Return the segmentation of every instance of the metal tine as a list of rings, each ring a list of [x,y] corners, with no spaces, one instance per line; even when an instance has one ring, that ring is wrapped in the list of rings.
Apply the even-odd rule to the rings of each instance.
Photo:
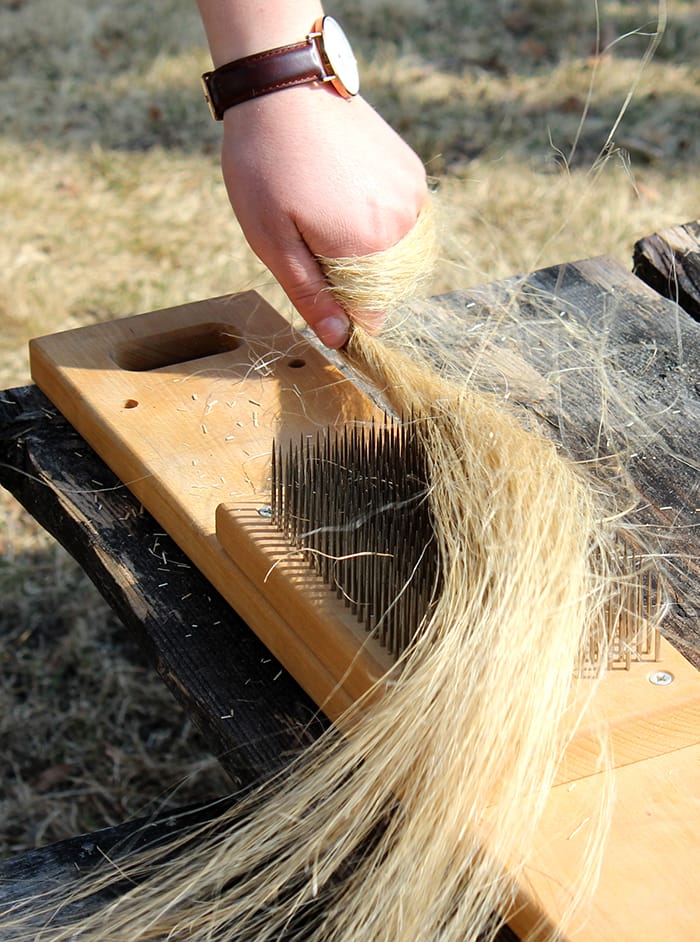
[[[306,536],[307,558],[312,568],[318,572],[318,531],[315,522],[318,518],[316,504],[317,495],[314,453],[311,446],[310,436],[306,436],[304,446],[304,490],[305,508],[304,515],[306,523]]]
[[[290,526],[290,522],[289,518],[290,510],[289,493],[292,455],[289,451],[285,457],[283,469],[282,488],[282,502],[283,514],[282,518],[283,530],[285,537],[289,538]]]
[[[321,573],[321,557],[320,553],[322,538],[320,523],[322,519],[319,512],[319,475],[318,436],[313,444],[311,438],[307,439],[307,461],[310,495],[309,516],[310,545],[313,551],[313,566],[317,573]]]
[[[288,541],[293,545],[293,522],[292,518],[293,510],[292,496],[293,486],[293,449],[290,448],[287,460],[287,465],[285,479],[285,531]]]
[[[319,469],[319,478],[318,485],[322,498],[319,502],[319,525],[323,527],[322,533],[321,550],[322,555],[320,560],[321,566],[321,573],[324,582],[328,582],[330,578],[330,564],[331,542],[332,538],[331,529],[330,497],[332,493],[332,489],[321,488],[322,481],[332,474],[331,464],[330,441],[329,435],[327,433],[323,439],[323,447],[321,463]]]
[[[646,653],[655,660],[659,660],[661,635],[658,629],[658,624],[662,607],[662,588],[658,574],[650,566],[647,570],[647,578],[645,600],[645,610],[644,615],[646,623]]]
[[[281,505],[281,493],[283,470],[281,463],[281,446],[275,441],[272,451],[273,455],[273,460],[271,464],[271,509],[272,511],[271,520],[279,531],[282,527],[282,521],[283,509]]]
[[[346,477],[343,506],[342,557],[350,557],[354,550],[354,539],[357,534],[357,527],[356,516],[364,512],[364,495],[362,487],[362,470],[358,465],[360,461],[357,437],[357,427],[353,425],[350,429],[346,426],[344,443],[345,445],[344,470]],[[342,564],[344,599],[346,606],[351,607],[351,601],[353,597],[352,574],[353,565],[351,558],[344,558]]]
[[[349,442],[346,428],[343,438],[343,459],[341,467],[343,474],[339,492],[341,510],[338,516],[336,539],[336,548],[333,579],[338,599],[343,599],[345,605],[349,604],[346,592],[346,563],[344,559],[349,549],[348,538],[347,521],[354,512],[357,495],[352,493],[352,483],[350,479],[349,452]]]
[[[374,556],[374,564],[377,574],[375,579],[376,589],[375,616],[375,623],[379,641],[385,645],[387,640],[387,612],[386,614],[389,577],[388,579],[389,560],[384,556]],[[377,520],[376,529],[377,546],[381,546],[385,553],[387,549],[387,517],[383,515]]]
[[[427,485],[425,463],[415,425],[418,420],[412,413],[409,421],[395,421],[386,415],[381,422],[348,425],[339,431],[302,437],[300,443],[274,447],[271,472],[273,521],[291,544],[301,546],[310,564],[363,625],[397,655],[407,648],[432,606],[439,578],[435,548],[424,549],[433,538],[432,522],[425,494]]]
[[[653,614],[650,620],[655,625],[657,625],[660,617],[663,606],[662,593],[662,586],[657,582]],[[657,629],[654,630],[654,660],[659,661],[661,654],[661,632]]]
[[[319,513],[316,506],[317,496],[317,485],[316,462],[311,445],[310,437],[306,436],[304,443],[304,455],[303,459],[304,467],[303,492],[304,501],[305,543],[307,550],[307,558],[311,566],[317,571],[319,570],[319,560],[318,551],[319,538],[317,522]]]
[[[291,490],[290,497],[291,498],[290,505],[291,517],[290,521],[292,529],[292,542],[294,546],[299,546],[300,484],[300,466],[298,445],[295,445],[292,469]]]
[[[627,665],[631,667],[632,651],[633,644],[636,650],[639,650],[639,624],[641,617],[641,584],[640,561],[637,553],[632,553],[632,557],[631,561],[633,566],[632,584],[630,588],[630,598],[628,636],[628,650]]]
[[[308,540],[309,500],[306,458],[305,452],[306,448],[306,443],[303,435],[300,435],[299,446],[298,491],[298,508],[297,533],[299,546],[303,551],[304,557],[308,562],[311,558],[308,552]]]
[[[354,551],[354,540],[356,536],[356,528],[351,523],[353,516],[356,512],[355,502],[354,498],[357,492],[355,482],[350,481],[344,493],[343,519],[344,523],[342,530],[341,555],[338,565],[338,570],[341,576],[341,590],[345,606],[353,609],[353,562],[351,558]],[[347,471],[351,475],[352,461],[352,454],[349,453]],[[352,440],[348,445],[352,450]]]
[[[398,576],[397,567],[392,567],[389,597],[390,597],[386,635],[386,647],[391,654],[397,654],[397,632],[398,622],[403,618],[406,592],[401,592],[400,580]],[[405,540],[402,540],[399,533],[395,531],[393,535],[392,550],[397,556],[403,550],[407,552],[405,548]]]
[[[337,528],[339,523],[337,503],[339,484],[339,475],[337,445],[337,439],[332,442],[328,436],[326,440],[325,459],[326,463],[323,472],[323,477],[326,487],[326,495],[324,503],[325,516],[321,522],[326,528],[327,536],[327,554],[325,562],[326,583],[332,586],[334,569],[333,558],[337,555],[338,535]]]
[[[292,535],[291,506],[291,489],[292,487],[291,480],[293,472],[293,450],[291,444],[285,460],[284,493],[284,521],[285,525],[284,530],[285,535],[290,545],[293,543]]]
[[[303,532],[307,558],[321,576],[351,608],[359,620],[397,655],[404,651],[431,611],[441,586],[436,546],[426,546],[434,537],[427,496],[427,469],[417,427],[422,418],[413,414],[396,423],[387,416],[366,426],[355,424],[339,432],[320,434],[283,449],[279,444],[273,447],[271,512],[273,523],[292,545],[298,545]],[[653,628],[663,604],[661,587],[627,543],[619,549],[622,571],[629,574],[629,583],[621,585],[616,602],[605,608],[600,617],[601,634],[608,638],[610,660],[630,666],[633,656],[659,656],[659,633]],[[600,644],[593,638],[590,650],[583,655],[581,670],[599,660]],[[411,582],[390,611],[407,580]]]
[[[393,528],[388,534],[387,544],[393,557],[389,561],[389,576],[387,580],[387,618],[386,633],[387,639],[386,643],[389,651],[394,654],[396,653],[396,621],[400,614],[402,604],[405,594],[399,595],[403,581],[402,574],[394,560],[399,561],[406,558],[399,555],[401,538],[397,530]]]
[[[372,631],[376,625],[379,615],[379,605],[378,600],[380,591],[381,577],[379,561],[375,558],[371,567],[369,577],[371,579],[370,588],[369,599],[367,607],[367,615],[365,627],[368,632]]]
[[[347,427],[344,427],[342,455],[338,468],[339,476],[338,498],[340,502],[340,512],[338,516],[337,537],[337,558],[345,556],[347,546],[347,525],[350,517],[356,513],[352,492],[353,480],[351,464],[350,441]],[[335,572],[340,572],[337,565]]]
[[[371,492],[368,477],[368,441],[364,427],[355,427],[354,439],[358,451],[354,458],[357,477],[356,485],[359,489],[361,496],[359,509],[362,515],[360,525],[353,530],[352,553],[357,554],[351,565],[354,575],[352,591],[355,602],[355,611],[360,621],[364,620],[364,614],[371,576],[373,544],[373,531],[370,519],[371,511]]]
[[[350,575],[349,587],[351,596],[353,601],[352,610],[361,619],[361,610],[364,600],[368,560],[372,557],[358,554],[371,552],[370,533],[366,520],[363,518],[359,526],[353,525],[348,532],[349,540],[348,552],[355,557],[348,560],[347,569]],[[356,426],[353,431],[353,445],[356,450],[353,455],[352,464],[356,469],[357,478],[355,485],[362,496],[359,509],[364,516],[367,512],[368,495],[365,456],[365,443],[364,430],[360,431]]]
[[[295,459],[294,451],[293,449],[290,455],[289,474],[286,485],[287,497],[287,520],[289,541],[292,545],[296,545],[296,490],[295,481],[297,473],[297,463]]]
[[[304,444],[303,436],[301,436],[297,448],[297,459],[296,464],[297,468],[296,485],[296,540],[297,544],[300,548],[304,548],[304,539],[306,530],[305,519],[305,500],[303,452]]]
[[[329,434],[327,435],[325,446],[325,465],[323,469],[324,479],[330,482],[330,487],[325,491],[324,510],[325,514],[321,521],[325,528],[326,536],[325,581],[330,584],[332,576],[332,559],[336,552],[338,535],[336,530],[338,523],[336,518],[337,514],[335,505],[338,495],[338,484],[339,478],[338,469]]]
[[[281,445],[279,445],[277,451],[276,472],[278,476],[276,489],[277,511],[277,529],[286,534],[286,519],[287,509],[286,505],[285,484],[287,475],[286,456],[283,456]]]
[[[329,518],[327,503],[328,495],[322,485],[327,470],[328,458],[328,439],[327,435],[322,438],[319,430],[316,435],[315,472],[316,478],[315,482],[316,498],[315,503],[318,532],[318,547],[317,570],[323,579],[327,582],[328,574],[328,529],[325,523]]]
[[[652,647],[652,626],[651,622],[652,608],[652,599],[654,588],[653,580],[651,570],[647,568],[644,589],[642,590],[643,600],[643,611],[642,618],[644,623],[643,646],[643,653],[647,655],[651,653]]]
[[[294,449],[290,448],[287,464],[287,473],[285,483],[286,523],[286,535],[291,545],[295,545],[294,518],[294,480],[295,472]]]
[[[404,644],[402,636],[402,628],[406,625],[411,625],[411,638],[415,635],[417,625],[412,618],[412,599],[420,593],[420,576],[416,573],[407,572],[402,579],[399,589],[402,593],[399,611],[395,620],[395,638],[394,642],[396,654],[404,650]],[[412,560],[413,556],[410,545],[405,535],[402,540],[402,552],[406,552],[407,558]],[[415,586],[404,587],[408,577],[415,582]]]
[[[277,456],[277,448],[276,443],[273,443],[271,458],[271,469],[270,473],[271,489],[270,512],[270,517],[273,523],[277,525],[278,516],[277,505],[277,480],[278,478],[276,466]]]

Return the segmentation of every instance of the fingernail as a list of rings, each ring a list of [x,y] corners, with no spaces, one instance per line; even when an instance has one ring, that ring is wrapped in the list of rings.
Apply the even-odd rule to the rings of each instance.
[[[350,324],[349,319],[336,315],[332,315],[320,321],[314,328],[317,335],[322,342],[328,347],[333,349],[337,349],[343,346],[348,337],[350,329]]]

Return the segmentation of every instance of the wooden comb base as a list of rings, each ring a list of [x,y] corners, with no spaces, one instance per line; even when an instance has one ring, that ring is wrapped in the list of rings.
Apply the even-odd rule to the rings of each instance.
[[[257,511],[269,501],[268,465],[273,437],[283,440],[349,422],[369,422],[379,410],[253,291],[74,330],[31,342],[31,371],[36,382],[331,718],[335,718],[392,665],[385,652],[373,646],[354,619],[274,535]],[[578,865],[591,804],[600,790],[595,729],[600,720],[610,723],[616,756],[617,810],[604,861],[604,878],[589,910],[589,922],[571,937],[580,940],[688,940],[700,922],[700,897],[688,883],[698,870],[697,841],[700,825],[700,676],[668,645],[663,645],[660,664],[634,664],[631,671],[609,671],[596,696],[587,720],[571,747],[547,810],[529,887],[522,886],[523,909],[511,921],[520,933],[541,916],[556,924]],[[648,677],[660,668],[675,674],[672,684],[657,688]]]

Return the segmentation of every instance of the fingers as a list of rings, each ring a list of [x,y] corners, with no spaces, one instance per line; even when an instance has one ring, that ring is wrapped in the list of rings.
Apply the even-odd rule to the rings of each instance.
[[[350,294],[341,280],[336,283],[332,278],[330,283],[323,266],[324,259],[316,256],[296,229],[287,232],[287,237],[282,240],[281,225],[273,238],[268,230],[259,232],[255,229],[248,228],[247,237],[252,248],[275,277],[296,309],[325,345],[336,350],[346,344],[353,322],[370,333],[377,333],[385,321],[385,314],[362,303],[359,308],[355,304],[346,303]]]
[[[299,236],[296,242],[283,247],[267,246],[262,259],[277,279],[294,306],[324,344],[330,348],[337,349],[343,346],[348,338],[351,326],[350,319],[344,309],[333,297],[319,263]]]

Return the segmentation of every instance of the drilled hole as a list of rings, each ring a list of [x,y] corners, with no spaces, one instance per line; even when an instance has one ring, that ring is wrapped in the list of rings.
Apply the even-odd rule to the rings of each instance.
[[[295,369],[304,367],[306,364],[305,360],[301,358],[295,358],[289,360],[287,365],[291,368]]]

